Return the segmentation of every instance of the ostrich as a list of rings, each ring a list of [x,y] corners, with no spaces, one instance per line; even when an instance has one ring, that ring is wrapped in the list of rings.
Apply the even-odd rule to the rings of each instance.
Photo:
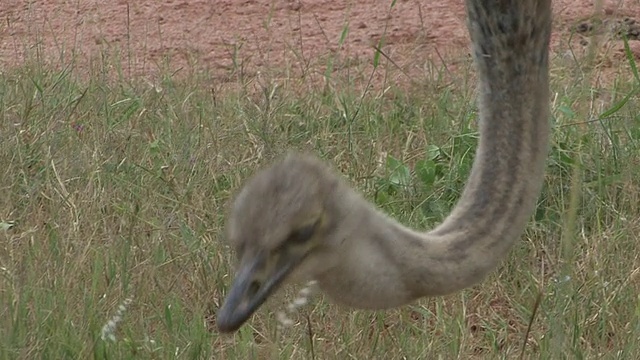
[[[362,309],[381,309],[401,306],[422,297],[450,294],[478,283],[496,267],[522,233],[533,211],[542,186],[550,130],[549,109],[548,49],[551,29],[551,0],[467,0],[468,29],[472,42],[474,59],[479,78],[479,126],[480,138],[472,169],[461,197],[447,218],[430,232],[420,232],[410,229],[384,214],[357,192],[331,167],[314,156],[291,153],[253,176],[238,194],[230,209],[226,227],[228,240],[235,249],[239,262],[234,281],[223,305],[217,315],[217,326],[221,332],[235,332],[281,284],[312,280],[335,302]]]

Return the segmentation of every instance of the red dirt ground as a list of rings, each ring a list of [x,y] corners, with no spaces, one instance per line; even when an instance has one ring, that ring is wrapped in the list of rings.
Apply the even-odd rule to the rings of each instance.
[[[0,10],[0,69],[6,69],[21,63],[36,54],[53,64],[59,64],[61,58],[67,60],[74,54],[80,67],[90,64],[106,54],[123,58],[127,74],[150,75],[157,72],[167,58],[171,59],[169,68],[174,69],[188,65],[198,68],[206,68],[224,76],[235,69],[251,74],[270,66],[307,70],[315,65],[325,65],[328,54],[338,55],[344,61],[372,63],[374,46],[385,33],[383,51],[401,68],[408,72],[425,58],[438,59],[466,53],[468,48],[463,1],[431,1],[399,0],[391,9],[391,1],[361,0],[216,0],[212,1],[198,0],[137,1],[117,0],[2,0]],[[584,34],[569,35],[582,20],[596,18],[622,22],[626,18],[625,30],[631,39],[629,43],[636,56],[640,58],[640,42],[635,35],[640,27],[640,0],[606,0],[600,9],[590,0],[558,0],[553,3],[555,17],[552,49],[557,53],[569,51],[569,38],[574,46],[583,47],[589,40]],[[621,58],[623,42],[609,33],[605,40],[610,51],[606,57]],[[341,45],[340,38],[347,23],[349,32]]]

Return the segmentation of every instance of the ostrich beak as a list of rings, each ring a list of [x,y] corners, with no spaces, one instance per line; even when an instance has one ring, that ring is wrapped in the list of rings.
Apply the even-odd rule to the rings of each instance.
[[[243,257],[230,290],[224,302],[217,315],[217,326],[220,332],[225,333],[235,332],[265,301],[279,286],[287,276],[300,262],[302,258],[284,250],[276,253],[259,252],[255,255]]]

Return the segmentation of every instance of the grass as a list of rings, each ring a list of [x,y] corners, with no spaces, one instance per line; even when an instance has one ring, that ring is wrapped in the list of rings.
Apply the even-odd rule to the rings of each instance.
[[[273,314],[293,296],[294,287],[265,306],[233,337],[220,336],[213,327],[215,314],[229,285],[233,253],[224,244],[225,205],[250,174],[290,148],[312,151],[333,162],[373,202],[406,224],[425,230],[442,220],[454,204],[468,175],[477,141],[473,70],[469,64],[453,74],[436,65],[406,88],[374,85],[364,94],[353,82],[354,70],[341,70],[338,61],[331,61],[335,76],[322,86],[306,83],[305,79],[245,78],[224,89],[205,72],[174,76],[162,73],[156,84],[121,77],[119,62],[91,70],[90,77],[81,77],[73,66],[53,69],[37,60],[0,74],[0,163],[4,168],[0,176],[0,356],[4,359],[52,358],[143,359],[172,358],[359,358],[513,358],[522,355],[527,358],[640,358],[640,258],[637,250],[640,230],[640,84],[632,57],[606,88],[595,89],[589,82],[598,70],[586,61],[554,57],[552,75],[553,145],[538,209],[526,232],[502,265],[479,286],[444,298],[425,299],[413,305],[390,311],[355,311],[335,306],[319,298],[294,318],[295,325],[280,331]],[[108,320],[118,320],[113,341],[100,335]],[[376,72],[392,71],[392,66],[378,55]]]

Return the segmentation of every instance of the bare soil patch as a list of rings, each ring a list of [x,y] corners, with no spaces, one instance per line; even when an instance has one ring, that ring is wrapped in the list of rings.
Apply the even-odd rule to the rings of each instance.
[[[391,8],[391,1],[359,0],[226,0],[110,1],[88,0],[4,0],[0,6],[0,66],[5,69],[18,65],[36,56],[54,65],[75,57],[78,68],[97,64],[106,57],[121,58],[126,75],[150,75],[162,70],[174,70],[182,68],[206,68],[223,78],[234,72],[252,75],[263,69],[278,67],[304,72],[326,66],[328,56],[340,58],[342,66],[372,63],[375,45],[384,37],[382,49],[406,75],[420,70],[424,59],[441,60],[468,53],[468,44],[463,1],[428,1],[400,0]],[[555,21],[552,47],[555,52],[580,52],[596,34],[605,41],[608,60],[623,58],[622,34],[628,35],[634,55],[640,58],[640,42],[638,32],[640,21],[640,0],[605,1],[602,7],[596,6],[594,1],[576,0],[554,0]]]

